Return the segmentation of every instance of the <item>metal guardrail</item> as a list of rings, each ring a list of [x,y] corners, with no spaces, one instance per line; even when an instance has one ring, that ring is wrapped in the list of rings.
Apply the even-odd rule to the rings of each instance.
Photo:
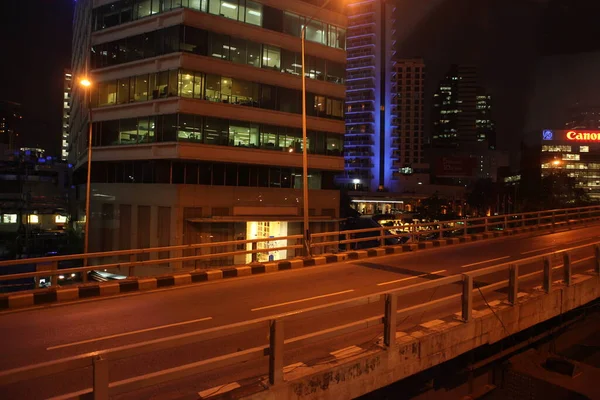
[[[334,337],[373,327],[382,327],[384,348],[395,346],[397,323],[399,319],[454,304],[461,307],[462,322],[467,323],[472,321],[473,297],[478,291],[485,292],[508,287],[508,303],[516,304],[520,282],[543,275],[542,285],[546,293],[551,291],[553,269],[562,268],[564,285],[571,285],[573,263],[572,254],[584,250],[593,250],[594,270],[596,275],[600,275],[600,241],[547,253],[413,285],[304,309],[208,329],[146,341],[0,372],[0,387],[68,371],[92,367],[93,387],[58,397],[63,399],[90,394],[98,400],[165,382],[190,376],[214,369],[268,357],[269,361],[268,375],[271,386],[283,382],[284,353],[286,346],[312,344]],[[269,334],[269,343],[264,345],[118,381],[109,381],[109,362],[137,356],[156,351],[174,348],[229,335],[246,332],[255,329],[264,329]],[[336,311],[342,311],[369,304],[383,302],[383,313],[341,325],[291,338],[285,337],[285,325],[293,321]],[[463,287],[460,293],[408,307],[398,309],[398,298],[427,290],[439,288],[451,284],[459,284]],[[474,289],[474,278],[495,273],[507,273],[507,279]],[[519,275],[519,265],[541,264],[542,268],[532,273]],[[562,257],[563,264],[552,267],[555,257]]]
[[[58,285],[58,275],[74,274],[82,274],[83,282],[87,280],[87,272],[99,269],[128,269],[128,276],[135,276],[136,269],[158,264],[171,264],[194,261],[213,261],[236,256],[251,254],[254,263],[257,254],[283,250],[303,250],[303,235],[291,235],[285,237],[204,243],[90,253],[4,261],[0,261],[0,281],[28,278],[51,277],[52,286]],[[311,235],[310,247],[314,255],[356,250],[363,242],[378,242],[380,246],[384,246],[394,239],[403,238],[409,242],[416,243],[423,240],[440,239],[534,225],[554,227],[559,223],[567,223],[575,221],[587,221],[600,216],[600,206],[585,207],[534,212],[426,223],[415,223],[407,225],[404,233],[392,234],[388,231],[397,228],[387,226],[354,230],[315,233]],[[36,264],[36,271],[1,275],[2,267]],[[60,262],[80,260],[85,267],[59,269]],[[286,246],[268,248],[269,243],[284,241],[288,241]],[[203,254],[178,255],[190,251]],[[160,258],[165,254],[169,255],[165,258]],[[251,249],[246,248],[249,243]]]

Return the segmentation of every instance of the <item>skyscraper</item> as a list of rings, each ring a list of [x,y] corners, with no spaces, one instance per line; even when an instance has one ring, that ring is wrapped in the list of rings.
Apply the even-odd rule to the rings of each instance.
[[[460,144],[473,143],[479,141],[476,128],[476,112],[477,78],[476,67],[465,65],[453,65],[439,85],[434,97],[432,118],[433,124],[432,143],[433,147],[442,147],[457,148]]]
[[[495,151],[496,143],[495,125],[492,116],[492,96],[482,87],[478,85],[476,66],[466,65],[452,65],[434,95],[433,110],[433,129],[430,153],[429,157],[434,166],[434,182],[442,184],[450,184],[467,185],[477,179],[486,178],[496,181],[498,169],[509,165],[509,156],[506,152]]]
[[[91,249],[133,248],[300,234],[303,211],[310,212],[312,232],[335,228],[335,220],[339,215],[339,193],[334,187],[334,177],[343,172],[343,153],[346,44],[346,16],[333,7],[320,10],[312,1],[189,0],[177,1],[125,0],[106,2],[95,8],[91,0],[77,1],[73,49],[73,76],[75,80],[91,68],[93,121]],[[78,87],[73,94],[71,139],[76,181],[85,182],[87,112],[83,91]],[[302,209],[301,31],[309,18],[314,17],[306,27],[306,57],[310,209]],[[261,253],[265,259],[286,257],[286,250]],[[220,261],[224,264],[249,261],[243,256]],[[282,239],[276,248],[288,243]]]
[[[391,113],[392,59],[394,52],[394,6],[383,0],[349,0],[348,11],[347,60],[346,126],[345,149],[345,174],[338,178],[340,185],[352,188],[375,191],[387,188],[391,184],[394,170],[390,151],[392,138],[393,124]]]
[[[69,130],[70,108],[71,99],[72,81],[72,76],[70,70],[64,70],[63,108],[62,130],[61,147],[61,161],[67,161],[69,148],[68,142]]]
[[[391,91],[392,101],[392,137],[390,149],[393,171],[393,182],[398,184],[391,185],[391,191],[401,191],[406,184],[409,177],[413,176],[418,182],[425,183],[429,167],[425,163],[423,151],[424,133],[424,104],[425,82],[425,65],[423,59],[394,60]]]

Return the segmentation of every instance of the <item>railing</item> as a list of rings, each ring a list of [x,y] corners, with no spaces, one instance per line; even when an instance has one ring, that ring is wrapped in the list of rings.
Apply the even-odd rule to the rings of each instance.
[[[382,349],[387,349],[395,346],[396,330],[401,319],[447,306],[459,308],[463,323],[470,323],[473,318],[472,312],[475,294],[479,292],[485,302],[484,293],[508,287],[508,301],[512,306],[516,303],[520,282],[542,276],[542,287],[547,294],[552,290],[553,270],[563,268],[563,284],[571,286],[573,266],[572,254],[587,250],[593,250],[594,274],[600,274],[600,242],[596,242],[525,258],[465,273],[445,277],[393,290],[383,291],[359,297],[295,311],[203,330],[146,341],[0,372],[0,387],[24,381],[30,383],[33,379],[84,368],[92,367],[93,387],[67,394],[60,398],[71,398],[93,393],[94,399],[107,399],[111,396],[140,389],[172,380],[184,378],[210,370],[268,357],[269,363],[268,369],[269,383],[273,385],[283,382],[284,354],[286,347],[314,344],[330,338],[376,327],[382,329],[383,339]],[[255,329],[263,329],[268,335],[268,344],[195,362],[139,376],[111,382],[109,378],[109,362],[133,357],[156,351],[175,348],[212,339],[250,331]],[[382,308],[381,313],[365,318],[296,337],[285,337],[285,327],[288,323],[333,312],[346,312],[352,316],[355,307],[375,304]],[[434,300],[399,309],[398,297],[411,296],[426,290],[436,289],[453,284],[461,285],[460,292]],[[484,286],[474,287],[474,278],[498,273],[505,274],[506,279]],[[542,268],[530,273],[519,274],[519,268],[531,265]],[[552,261],[561,256],[563,264],[554,266]]]
[[[0,261],[0,273],[6,267],[36,264],[36,271],[0,275],[0,281],[29,278],[51,277],[51,285],[58,285],[58,275],[82,274],[82,280],[87,281],[86,272],[99,269],[127,271],[129,276],[135,276],[139,268],[160,264],[177,265],[183,263],[200,261],[209,264],[224,260],[229,261],[232,257],[250,255],[251,261],[256,263],[258,254],[286,250],[294,253],[290,258],[296,257],[296,252],[301,252],[303,248],[303,235],[293,235],[282,237],[180,245],[140,249],[122,250],[81,254],[4,261]],[[584,222],[600,216],[600,205],[579,208],[563,209],[436,222],[414,223],[399,227],[384,226],[364,229],[315,233],[311,235],[310,247],[313,255],[327,254],[360,249],[370,242],[371,247],[398,244],[399,241],[415,243],[425,240],[439,240],[467,235],[534,225],[547,226],[553,228],[559,223]],[[59,268],[62,262],[81,261],[86,267]],[[192,251],[194,255],[182,255],[178,254]],[[398,233],[391,233],[390,230],[403,230]],[[273,243],[278,247],[267,247]],[[212,265],[203,265],[204,269]],[[283,241],[285,245],[278,244]]]

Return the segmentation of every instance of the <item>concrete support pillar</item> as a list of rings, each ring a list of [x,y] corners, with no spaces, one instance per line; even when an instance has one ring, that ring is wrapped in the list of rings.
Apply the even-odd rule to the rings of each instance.
[[[518,299],[518,264],[510,265],[509,272],[509,282],[508,301],[513,305],[515,305]]]
[[[469,322],[472,318],[473,296],[473,277],[467,274],[463,274],[462,302],[462,318],[464,322]]]
[[[552,286],[552,263],[550,257],[545,257],[543,262],[544,264],[544,269],[543,286],[544,290],[546,293],[550,293]]]
[[[269,363],[269,382],[272,386],[283,382],[283,367],[284,339],[284,324],[283,320],[270,320],[270,340]]]
[[[571,286],[572,270],[571,254],[569,253],[564,253],[563,257],[564,267],[564,278],[563,278],[565,286]]]
[[[108,361],[101,358],[101,356],[96,356],[93,360],[93,400],[108,400],[109,378]]]
[[[386,294],[385,303],[385,310],[384,333],[384,342],[385,346],[390,347],[395,344],[396,329],[397,313],[397,295],[393,293],[391,294]]]

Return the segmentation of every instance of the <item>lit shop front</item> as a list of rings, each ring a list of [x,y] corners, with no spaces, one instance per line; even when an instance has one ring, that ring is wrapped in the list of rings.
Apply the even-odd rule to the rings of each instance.
[[[600,199],[600,130],[592,131],[587,130],[544,130],[542,134],[541,157],[540,156],[542,176],[547,176],[559,172],[565,172],[568,176],[576,179],[577,185],[585,190],[591,198]]]
[[[288,221],[251,221],[246,223],[246,236],[247,240],[254,239],[263,239],[283,237],[288,236]],[[287,239],[282,239],[273,241],[257,243],[256,247],[263,250],[257,254],[256,260],[259,262],[266,262],[278,260],[283,260],[287,258],[287,250],[271,250],[276,248],[286,247],[288,243]],[[252,262],[252,254],[246,254],[246,263]],[[247,243],[246,250],[252,250],[252,243]]]

